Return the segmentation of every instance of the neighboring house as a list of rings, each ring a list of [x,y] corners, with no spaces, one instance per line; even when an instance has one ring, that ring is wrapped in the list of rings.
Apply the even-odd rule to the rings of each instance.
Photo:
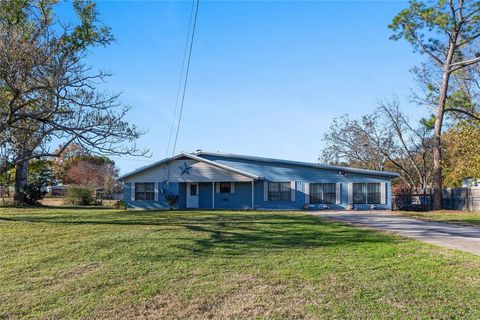
[[[169,208],[165,196],[170,194],[178,196],[177,208],[226,209],[282,209],[287,210],[307,208],[316,209],[349,209],[353,207],[360,209],[368,209],[372,208],[391,209],[391,179],[399,176],[395,173],[351,168],[284,160],[230,154],[214,153],[200,151],[195,153],[182,153],[134,171],[119,178],[124,184],[124,199],[128,207],[149,209],[158,208]]]
[[[52,197],[63,197],[66,195],[68,187],[68,185],[57,185],[49,187],[49,192]]]
[[[463,179],[462,184],[463,187],[479,187],[480,185],[480,179],[478,178],[477,178],[468,177]]]

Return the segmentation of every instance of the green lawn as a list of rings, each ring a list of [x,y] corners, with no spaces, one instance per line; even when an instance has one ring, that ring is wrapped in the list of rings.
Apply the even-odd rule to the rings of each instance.
[[[434,221],[439,221],[453,223],[467,224],[471,225],[480,226],[480,212],[472,212],[456,211],[440,210],[442,211],[418,212],[409,212],[403,211],[398,213],[409,216],[425,220]]]
[[[0,209],[0,318],[157,318],[348,318],[480,318],[480,257],[441,248],[411,240],[325,221],[299,212],[156,212],[73,209]]]

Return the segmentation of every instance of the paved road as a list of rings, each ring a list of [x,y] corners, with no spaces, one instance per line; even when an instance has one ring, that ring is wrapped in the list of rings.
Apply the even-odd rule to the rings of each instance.
[[[400,235],[413,238],[437,245],[460,250],[480,255],[480,228],[439,222],[429,222],[385,212],[371,211],[347,212],[335,212],[323,211],[321,212],[312,212],[313,215],[327,218],[342,222],[354,224],[396,233]]]

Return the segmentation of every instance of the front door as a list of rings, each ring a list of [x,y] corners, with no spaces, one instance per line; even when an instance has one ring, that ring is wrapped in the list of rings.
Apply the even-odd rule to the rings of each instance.
[[[199,187],[198,183],[187,183],[187,208],[199,208],[199,192],[198,187]]]

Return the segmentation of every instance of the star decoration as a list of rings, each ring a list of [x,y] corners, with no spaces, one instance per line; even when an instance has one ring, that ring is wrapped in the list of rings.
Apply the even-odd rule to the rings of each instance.
[[[181,175],[188,174],[186,175],[190,175],[190,170],[193,168],[190,166],[185,162],[184,162],[183,166],[181,166],[179,167],[181,171]]]

